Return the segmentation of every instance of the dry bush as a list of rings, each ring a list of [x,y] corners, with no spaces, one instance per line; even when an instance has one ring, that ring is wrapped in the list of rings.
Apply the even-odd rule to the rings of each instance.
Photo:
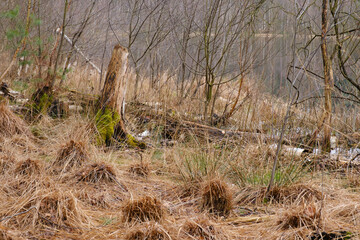
[[[108,183],[113,182],[116,177],[115,171],[111,166],[107,165],[104,163],[96,163],[89,165],[82,170],[76,174],[78,181],[81,181],[93,183]]]
[[[253,204],[260,204],[264,202],[265,199],[267,202],[284,203],[295,203],[308,202],[314,200],[321,200],[323,196],[321,192],[314,187],[302,184],[295,184],[297,185],[285,186],[274,186],[267,194],[267,188],[264,187],[260,189],[246,188],[242,189],[238,195],[236,199],[237,203],[242,205]]]
[[[142,198],[137,200],[131,200],[124,204],[122,208],[124,219],[124,221],[128,222],[132,222],[136,221],[140,222],[151,221],[151,220],[159,222],[164,216],[165,212],[161,203],[157,198],[148,196],[146,196]]]
[[[284,213],[278,221],[278,224],[280,228],[284,230],[304,227],[308,229],[316,230],[321,228],[321,216],[320,209],[318,209],[313,203],[308,205],[299,207],[295,207]]]
[[[142,162],[138,164],[134,164],[130,166],[129,171],[131,173],[135,175],[143,177],[147,177],[149,175],[150,171],[150,167],[149,163],[146,163]]]
[[[18,162],[16,166],[15,171],[16,174],[27,175],[40,174],[41,172],[42,166],[40,162],[41,161],[28,159],[27,160]]]
[[[63,171],[68,171],[72,168],[74,167],[78,167],[89,161],[89,155],[87,151],[86,147],[84,143],[80,141],[76,142],[72,140],[71,141],[61,147],[61,148],[58,152],[57,157],[53,164],[53,165],[57,167],[61,167]]]
[[[10,137],[17,134],[25,134],[23,135],[31,136],[31,134],[26,123],[19,117],[10,110],[6,102],[7,101],[1,101],[0,104],[0,136],[9,137]]]
[[[232,194],[229,188],[225,182],[221,180],[217,179],[213,179],[215,180],[211,180],[204,184],[202,191],[202,209],[205,210],[205,209],[212,213],[220,215],[225,216],[229,214],[232,208]]]
[[[168,232],[162,227],[159,225],[155,223],[148,223],[150,224],[146,224],[146,226],[138,226],[133,229],[126,235],[125,239],[128,240],[170,240],[172,239]]]
[[[216,239],[216,234],[215,226],[209,222],[209,220],[203,217],[204,218],[200,218],[193,220],[187,220],[184,224],[181,229],[182,238],[186,238],[185,237],[193,239],[197,239],[210,240]]]

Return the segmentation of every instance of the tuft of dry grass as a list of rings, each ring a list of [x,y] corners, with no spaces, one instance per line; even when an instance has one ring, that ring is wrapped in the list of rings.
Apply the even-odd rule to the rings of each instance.
[[[3,226],[0,223],[0,240],[25,240],[25,238],[20,237],[20,233],[21,234],[19,231],[15,231],[7,228]]]
[[[69,191],[65,192],[55,191],[48,193],[44,193],[38,197],[37,201],[34,205],[38,206],[38,212],[34,216],[34,222],[37,222],[39,224],[48,226],[60,229],[76,229],[78,225],[84,224],[87,219],[78,201],[73,194]]]
[[[96,163],[89,165],[76,174],[78,181],[81,181],[93,183],[108,183],[113,182],[116,177],[115,170],[110,166],[104,163]]]
[[[281,203],[288,203],[286,204],[296,203],[309,202],[313,200],[322,200],[323,194],[313,186],[302,184],[294,184],[296,185],[284,186],[275,186],[266,194],[267,188],[263,187],[259,189],[247,188],[243,188],[239,193],[236,199],[237,203],[242,205],[253,204],[260,204],[264,202],[264,200],[268,202]]]
[[[216,230],[214,225],[210,223],[208,219],[207,219],[203,217],[202,218],[198,218],[193,220],[187,220],[183,225],[181,229],[182,238],[199,239],[208,240],[212,240],[216,239]]]
[[[128,240],[170,240],[172,239],[168,232],[161,226],[160,225],[156,223],[151,222],[146,224],[146,226],[137,226],[132,229],[126,236],[125,239]]]
[[[201,187],[199,182],[197,182],[193,181],[195,182],[190,182],[177,186],[175,190],[176,190],[176,195],[181,199],[194,198],[198,196],[201,191]]]
[[[136,229],[134,230],[127,235],[125,239],[128,240],[142,240],[146,239],[146,235],[143,230],[140,229]]]
[[[13,135],[20,134],[28,136],[31,136],[31,134],[26,123],[23,120],[10,110],[6,101],[1,101],[0,104],[0,136],[5,137],[10,137]]]
[[[223,181],[219,179],[214,179],[205,183],[202,190],[202,201],[201,206],[203,210],[207,210],[212,213],[219,215],[224,216],[228,215],[232,209],[232,194],[227,184]]]
[[[42,165],[41,165],[40,161],[36,160],[28,159],[27,160],[18,162],[16,168],[15,167],[15,172],[16,174],[27,175],[40,174],[42,169]]]
[[[122,208],[123,214],[123,218],[125,222],[138,222],[153,221],[151,220],[158,222],[164,217],[165,212],[161,202],[155,197],[147,196],[146,196],[136,200],[130,200],[124,204]]]
[[[3,174],[8,171],[11,167],[11,166],[15,164],[15,159],[11,155],[2,153],[1,155],[0,153],[0,174]]]
[[[140,163],[131,165],[129,168],[129,172],[135,175],[143,177],[147,177],[150,173],[150,167],[149,163],[146,163],[142,162]]]
[[[90,158],[85,145],[83,142],[79,141],[70,140],[69,142],[62,146],[59,150],[57,154],[57,157],[53,164],[56,167],[61,167],[62,171],[68,171],[72,168],[74,167],[78,167],[89,161]]]
[[[285,212],[278,221],[278,223],[279,227],[283,230],[291,229],[300,228],[304,227],[308,229],[317,230],[321,228],[321,216],[320,209],[313,203],[305,206],[296,207],[296,206],[291,208],[290,210]]]

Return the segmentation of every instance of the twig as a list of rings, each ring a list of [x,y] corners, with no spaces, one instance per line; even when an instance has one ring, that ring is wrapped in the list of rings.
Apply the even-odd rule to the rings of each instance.
[[[15,215],[7,216],[5,217],[0,219],[0,222],[4,221],[8,219],[10,219],[17,216],[24,214],[35,208],[35,206],[33,206],[31,207],[25,211],[14,214]]]
[[[360,156],[360,153],[356,154],[349,162],[347,168],[347,172],[348,170],[348,168],[351,167],[352,163],[356,158]]]
[[[64,38],[75,50],[77,52],[85,59],[87,63],[88,63],[99,73],[101,73],[101,70],[87,57],[85,55],[75,44],[73,46],[73,43],[71,39],[65,34],[64,33]],[[56,31],[58,34],[62,35],[63,33],[59,27]]]
[[[117,179],[112,175],[114,174],[109,173],[105,168],[105,172],[109,174],[109,175],[117,184],[123,191],[128,192],[128,190],[124,187],[123,186],[118,180],[117,182]]]
[[[60,225],[55,223],[49,219],[45,217],[41,216],[40,212],[39,214],[39,217],[52,225],[58,227],[56,228],[69,229],[67,230],[71,229],[69,230],[76,229],[82,229],[80,228],[74,228],[64,225]]]

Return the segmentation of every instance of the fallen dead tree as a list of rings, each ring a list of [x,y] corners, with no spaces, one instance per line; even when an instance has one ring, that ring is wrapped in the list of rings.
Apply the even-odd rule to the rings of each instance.
[[[244,139],[248,141],[255,142],[260,141],[268,143],[273,143],[278,141],[280,137],[261,133],[243,131],[229,130],[222,129],[189,120],[185,120],[182,118],[174,116],[168,112],[145,104],[139,103],[131,103],[131,108],[136,109],[134,114],[138,118],[147,121],[155,121],[159,125],[164,126],[164,130],[163,134],[166,138],[171,139],[175,139],[179,138],[182,134],[188,134],[203,138],[215,139],[232,138],[240,138]],[[284,143],[289,144],[292,142],[286,139],[285,138]]]

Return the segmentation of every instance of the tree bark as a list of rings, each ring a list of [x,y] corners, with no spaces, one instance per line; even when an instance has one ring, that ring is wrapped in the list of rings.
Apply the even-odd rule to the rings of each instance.
[[[120,45],[116,45],[113,50],[111,60],[110,60],[101,96],[99,100],[98,110],[96,116],[96,125],[100,136],[99,143],[104,143],[108,146],[112,144],[114,140],[126,142],[128,146],[134,147],[145,148],[145,144],[137,141],[134,137],[130,135],[126,129],[124,121],[125,107],[125,99],[127,84],[126,73],[128,62],[128,50]]]
[[[332,103],[331,97],[333,82],[333,74],[330,57],[327,52],[327,44],[326,39],[328,24],[328,0],[323,0],[322,7],[322,24],[321,45],[321,49],[323,62],[324,74],[324,93],[325,97],[324,110],[323,117],[324,115],[324,137],[322,146],[324,151],[330,152],[331,123]]]

